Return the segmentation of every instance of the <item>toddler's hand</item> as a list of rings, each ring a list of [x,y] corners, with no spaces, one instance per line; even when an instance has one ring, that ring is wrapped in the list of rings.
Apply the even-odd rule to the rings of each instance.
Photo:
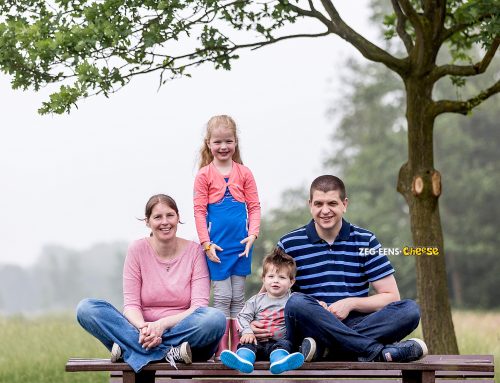
[[[254,334],[245,334],[241,336],[240,341],[241,344],[257,344],[257,342],[256,338]]]
[[[245,249],[241,254],[240,252],[239,257],[246,256],[247,258],[251,248],[256,238],[256,236],[252,234],[244,239],[239,243],[243,244],[247,244],[245,245]]]

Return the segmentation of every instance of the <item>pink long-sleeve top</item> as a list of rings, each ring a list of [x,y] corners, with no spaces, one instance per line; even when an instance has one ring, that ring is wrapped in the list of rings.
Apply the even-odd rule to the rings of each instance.
[[[148,239],[144,238],[133,242],[129,247],[124,265],[123,276],[124,311],[137,310],[141,312],[145,321],[155,321],[161,318],[180,313],[192,307],[208,306],[210,287],[209,275],[204,252],[199,244],[189,241],[182,254],[171,260],[165,261],[159,258],[150,244]]]
[[[194,188],[194,213],[197,232],[201,243],[210,241],[206,220],[208,204],[218,202],[223,198],[227,186],[228,187],[234,199],[240,202],[245,202],[248,216],[248,235],[253,235],[258,236],[260,225],[260,204],[255,180],[252,173],[249,168],[233,161],[231,172],[228,177],[228,182],[226,182],[223,175],[218,171],[213,162],[206,166],[200,169],[195,179]]]

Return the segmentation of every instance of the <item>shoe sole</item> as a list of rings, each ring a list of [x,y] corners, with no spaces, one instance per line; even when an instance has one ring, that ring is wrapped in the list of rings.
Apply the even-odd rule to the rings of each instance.
[[[423,358],[428,355],[428,350],[427,346],[423,340],[416,338],[412,338],[408,340],[414,341],[419,344],[423,351],[423,353],[421,357],[415,360],[419,360]]]
[[[274,363],[270,365],[270,370],[272,374],[280,374],[284,372],[296,369],[302,366],[304,362],[304,356],[300,353],[296,352],[296,353],[291,354],[281,360]]]
[[[122,355],[121,349],[119,345],[117,343],[113,343],[112,349],[111,352],[111,357],[110,359],[111,363],[116,363],[121,359]]]
[[[181,344],[180,349],[180,354],[185,364],[191,364],[192,362],[192,355],[189,343],[187,342],[185,342]]]
[[[311,362],[313,359],[316,352],[316,344],[315,339],[307,337],[309,338],[305,338],[304,341],[308,339],[311,346],[309,351],[307,355],[304,355],[304,362]]]
[[[254,368],[253,364],[241,358],[237,355],[230,351],[226,350],[221,353],[220,358],[221,362],[226,366],[232,369],[238,370],[240,372],[249,374],[249,373],[253,372]]]

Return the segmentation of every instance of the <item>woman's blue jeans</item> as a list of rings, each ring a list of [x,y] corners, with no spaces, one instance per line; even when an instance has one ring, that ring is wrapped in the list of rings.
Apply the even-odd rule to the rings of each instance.
[[[150,362],[162,360],[170,349],[172,347],[178,346],[184,342],[188,342],[191,348],[194,360],[207,361],[215,352],[218,344],[224,333],[226,325],[226,319],[223,313],[216,309],[208,307],[200,307],[173,327],[165,331],[162,336],[162,343],[158,346],[149,350],[143,348],[139,342],[139,331],[119,311],[106,301],[94,299],[84,299],[77,305],[77,320],[84,329],[101,341],[110,351],[114,342],[121,347],[123,360],[130,365],[135,372],[139,371]]]
[[[293,293],[285,307],[285,319],[287,338],[297,347],[305,337],[311,337],[315,339],[319,355],[323,355],[324,350],[328,350],[328,359],[335,360],[348,360],[371,361],[378,355],[385,345],[399,341],[413,331],[418,325],[420,318],[420,311],[418,305],[413,300],[403,300],[391,303],[380,310],[373,313],[367,314],[352,312],[342,321],[321,306],[316,299],[301,293]]]

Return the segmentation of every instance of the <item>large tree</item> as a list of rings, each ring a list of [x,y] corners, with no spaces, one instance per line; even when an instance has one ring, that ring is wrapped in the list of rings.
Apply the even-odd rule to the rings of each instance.
[[[441,192],[440,173],[434,168],[433,129],[436,118],[446,112],[466,114],[486,99],[500,91],[500,80],[465,100],[447,99],[433,100],[432,93],[434,86],[439,80],[450,77],[457,81],[461,78],[481,74],[487,70],[499,46],[500,4],[495,0],[392,0],[393,14],[386,17],[387,37],[399,39],[405,47],[405,54],[400,56],[369,41],[344,22],[331,0],[292,1],[280,0],[270,2],[203,0],[103,0],[90,2],[81,0],[0,0],[0,68],[13,77],[13,88],[39,88],[47,84],[63,82],[60,88],[41,108],[42,113],[68,111],[81,98],[94,93],[110,94],[140,74],[158,72],[161,83],[168,78],[186,74],[189,67],[205,62],[213,62],[216,68],[228,69],[240,50],[273,44],[285,39],[338,35],[358,50],[366,59],[383,64],[402,79],[406,93],[406,112],[408,139],[408,159],[399,172],[398,189],[406,199],[410,212],[414,246],[438,246],[441,257],[422,257],[417,260],[418,293],[422,306],[424,335],[433,353],[453,353],[458,352],[447,295],[443,239],[438,204]],[[314,19],[318,26],[318,33],[287,33],[287,26],[302,18]],[[468,49],[475,44],[481,45],[483,54],[476,62],[467,55]],[[444,47],[450,48],[452,60],[448,63],[437,62],[438,52]]]

